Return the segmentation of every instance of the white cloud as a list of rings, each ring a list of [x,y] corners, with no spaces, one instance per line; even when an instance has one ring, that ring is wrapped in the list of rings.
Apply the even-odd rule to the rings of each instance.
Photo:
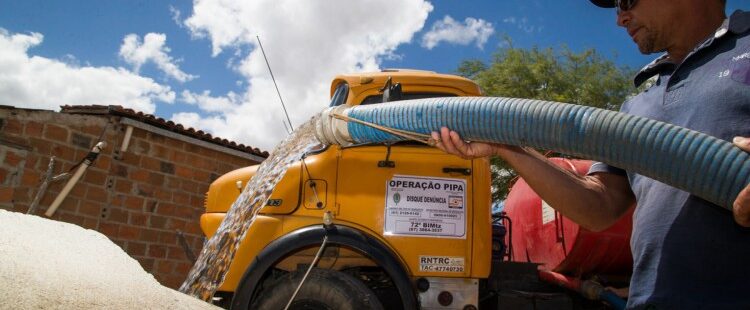
[[[493,24],[483,20],[469,17],[465,19],[463,24],[446,15],[442,20],[438,20],[432,26],[429,32],[423,35],[421,45],[428,49],[432,49],[441,42],[446,42],[461,45],[467,45],[475,41],[477,47],[481,49],[488,39],[494,32]]]
[[[179,68],[174,59],[168,55],[170,49],[165,45],[166,41],[166,35],[159,33],[149,33],[144,36],[142,43],[138,35],[134,34],[129,34],[124,37],[119,53],[120,57],[128,63],[133,66],[133,70],[137,73],[141,66],[149,62],[153,63],[168,76],[178,81],[183,82],[189,81],[197,77],[186,73]]]
[[[191,112],[182,112],[176,113],[172,116],[172,121],[190,127],[197,128],[195,129],[206,130],[203,128],[222,128],[226,127],[227,123],[225,119],[219,116],[215,116],[203,117],[197,113]],[[256,145],[252,145],[250,146],[257,147]],[[225,135],[220,137],[225,138]]]
[[[242,98],[234,92],[229,92],[226,96],[212,97],[209,90],[199,94],[184,90],[181,95],[179,100],[186,103],[196,105],[203,111],[211,113],[216,113],[236,109],[241,103]]]
[[[148,78],[136,75],[123,68],[80,66],[76,64],[69,64],[65,62],[28,54],[29,49],[42,43],[43,35],[39,33],[23,34],[12,34],[0,27],[0,104],[30,108],[50,109],[57,110],[60,105],[120,105],[149,113],[155,112],[155,102],[174,102],[175,95],[168,86],[161,85]]]
[[[80,62],[74,55],[70,54],[67,54],[63,56],[58,60],[66,64],[71,67],[79,67],[81,66]]]
[[[236,1],[231,0],[194,0],[193,14],[183,21],[193,37],[210,39],[214,56],[226,49],[241,51],[230,66],[246,79],[244,93],[214,97],[207,93],[197,94],[185,93],[185,101],[194,101],[205,111],[204,116],[193,113],[181,113],[173,115],[172,120],[207,130],[213,134],[264,149],[269,150],[286,135],[283,123],[285,117],[262,55],[256,41],[256,35],[260,36],[293,124],[298,126],[328,105],[330,81],[338,73],[378,70],[381,59],[392,57],[397,46],[411,41],[415,33],[422,29],[432,6],[424,0],[383,1],[377,0],[350,1],[346,0],[307,1],[279,0]],[[221,111],[199,104],[200,98],[211,99],[223,106]]]
[[[181,15],[181,11],[173,6],[171,4],[169,7],[170,14],[172,18],[173,22],[175,22],[175,24],[182,28],[184,26],[182,22]]]
[[[502,19],[503,23],[514,25],[520,30],[526,33],[530,34],[536,32],[540,32],[543,30],[543,26],[539,25],[540,26],[531,25],[526,17],[517,18],[512,16]]]

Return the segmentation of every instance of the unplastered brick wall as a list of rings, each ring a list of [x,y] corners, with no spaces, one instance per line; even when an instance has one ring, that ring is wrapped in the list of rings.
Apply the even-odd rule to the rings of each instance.
[[[45,177],[51,157],[55,158],[54,175],[69,172],[86,156],[99,140],[107,144],[96,161],[85,173],[51,218],[101,232],[137,260],[164,285],[174,288],[179,287],[192,265],[179,241],[178,232],[181,232],[191,251],[197,255],[200,251],[204,240],[199,225],[199,218],[203,211],[204,197],[210,183],[219,176],[231,170],[258,163],[258,159],[252,159],[212,148],[205,147],[205,143],[192,143],[194,139],[179,139],[179,135],[166,136],[145,126],[133,129],[127,150],[119,152],[128,125],[123,124],[123,117],[106,114],[94,115],[61,113],[50,111],[0,107],[0,208],[17,212],[27,212]],[[67,180],[50,182],[33,214],[41,216],[60,192]]]

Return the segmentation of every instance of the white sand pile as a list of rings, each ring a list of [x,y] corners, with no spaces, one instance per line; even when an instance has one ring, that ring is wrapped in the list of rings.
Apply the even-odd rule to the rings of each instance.
[[[220,309],[209,304],[160,285],[151,275],[144,271],[137,261],[128,256],[124,251],[100,233],[74,225],[50,220],[34,216],[0,210],[0,308],[7,309]]]

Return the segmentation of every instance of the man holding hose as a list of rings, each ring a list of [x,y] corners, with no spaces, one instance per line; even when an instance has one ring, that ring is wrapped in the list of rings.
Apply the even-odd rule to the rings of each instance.
[[[443,127],[440,133],[432,133],[440,149],[464,158],[473,158],[496,155],[507,161],[545,201],[568,218],[591,230],[604,230],[614,223],[637,201],[631,242],[634,264],[628,299],[628,309],[689,309],[693,308],[728,309],[750,309],[750,185],[743,190],[734,202],[733,215],[721,208],[691,194],[638,174],[600,163],[595,163],[587,176],[579,176],[559,168],[531,149],[508,145],[464,142],[456,132]],[[699,131],[734,143],[738,147],[750,153],[750,131],[750,13],[738,11],[727,18],[725,12],[725,0],[589,0],[600,7],[617,9],[617,26],[625,28],[642,53],[665,53],[635,75],[636,87],[649,79],[655,80],[649,88],[625,102],[622,107],[622,112],[655,119]]]

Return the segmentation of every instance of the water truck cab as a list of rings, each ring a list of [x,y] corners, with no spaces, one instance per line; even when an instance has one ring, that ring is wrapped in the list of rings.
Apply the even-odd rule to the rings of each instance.
[[[235,309],[273,309],[284,308],[316,255],[325,236],[329,237],[327,245],[290,307],[302,309],[340,309],[352,307],[367,309],[496,309],[500,307],[543,309],[544,302],[552,309],[600,309],[604,304],[589,301],[540,280],[536,264],[527,259],[517,262],[527,250],[517,248],[515,253],[508,252],[503,217],[493,218],[491,211],[491,173],[488,159],[464,160],[419,143],[401,142],[390,145],[370,144],[342,147],[337,145],[323,146],[305,155],[288,169],[240,244],[226,275],[216,294],[218,304]],[[380,72],[362,73],[337,76],[330,85],[331,106],[377,104],[392,101],[435,97],[480,96],[482,92],[475,83],[462,77],[415,70],[384,70]],[[232,171],[220,177],[210,185],[205,201],[206,211],[201,218],[201,228],[208,238],[215,233],[229,208],[257,169],[257,165]],[[524,235],[519,229],[514,239]]]

